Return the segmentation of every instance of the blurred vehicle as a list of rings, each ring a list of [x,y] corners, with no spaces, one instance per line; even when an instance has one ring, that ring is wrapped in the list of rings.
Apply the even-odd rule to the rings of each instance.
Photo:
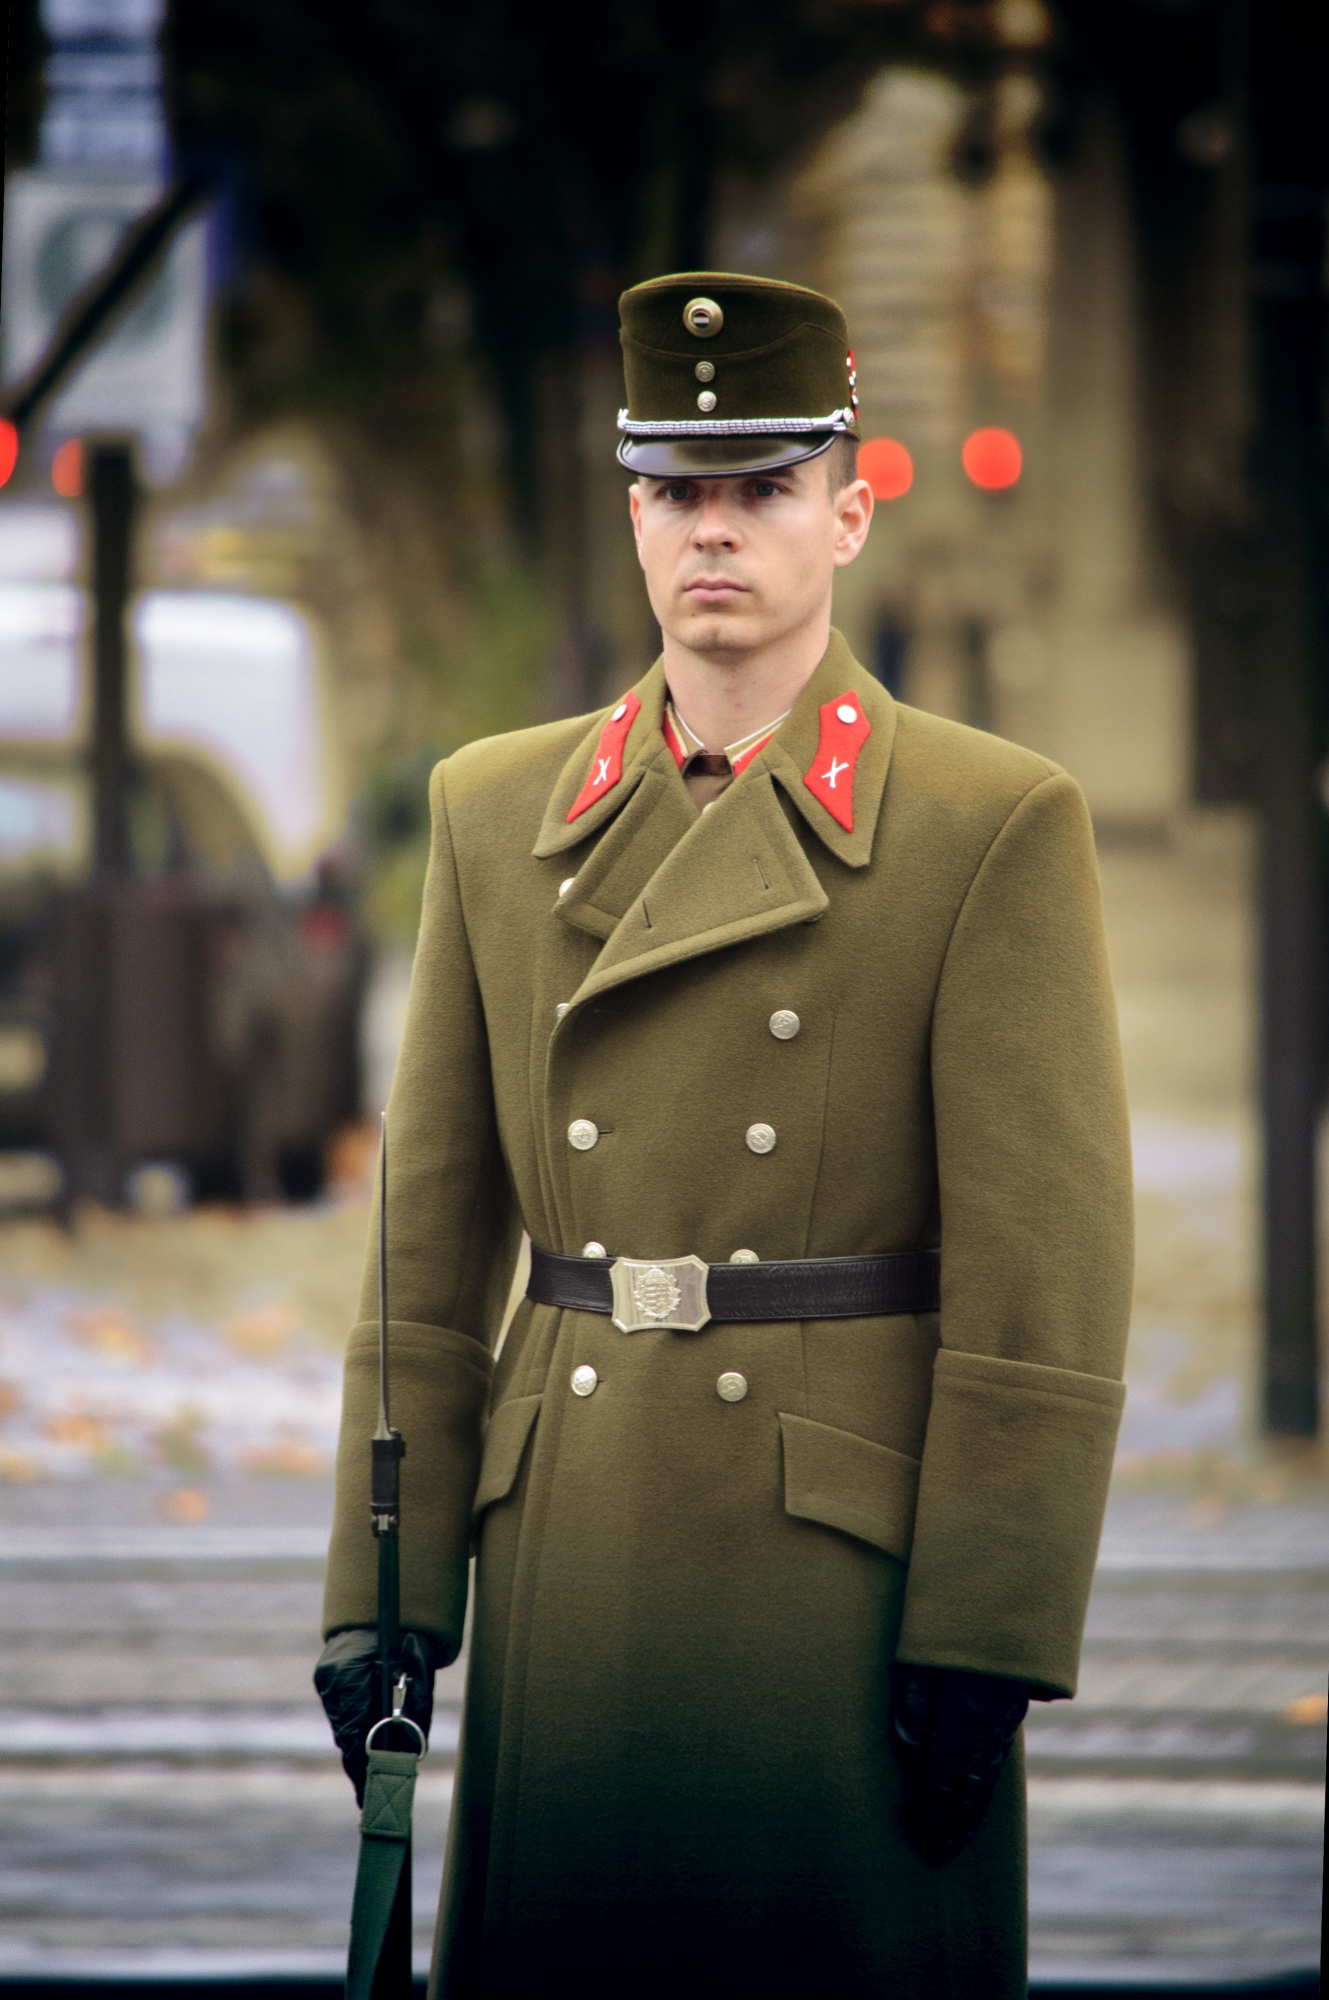
[[[0,505],[0,1153],[0,1206],[51,1198],[56,1157],[68,1196],[161,1207],[175,1197],[307,1198],[318,1192],[328,1137],[358,1112],[357,1024],[367,962],[345,863],[328,855],[337,809],[317,635],[309,616],[286,602],[219,592],[147,591],[134,604],[135,669],[130,718],[135,767],[129,802],[131,873],[103,880],[91,874],[83,590],[78,586],[78,518],[75,509],[15,500]]]

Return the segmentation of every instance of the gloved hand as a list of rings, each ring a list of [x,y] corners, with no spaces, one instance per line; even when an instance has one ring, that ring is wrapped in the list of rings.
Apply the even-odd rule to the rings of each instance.
[[[325,1709],[346,1773],[355,1788],[357,1803],[362,1806],[367,1769],[366,1736],[381,1712],[378,1634],[374,1628],[352,1628],[335,1634],[326,1644],[314,1671],[314,1684]],[[435,1668],[449,1662],[443,1643],[427,1635],[403,1631],[393,1677],[394,1683],[404,1670],[409,1680],[402,1712],[428,1736],[432,1718]],[[402,1733],[385,1732],[377,1741],[377,1748],[403,1748]]]
[[[951,1859],[973,1839],[983,1820],[1004,1763],[1028,1708],[1030,1690],[1023,1681],[963,1670],[896,1663],[892,1670],[892,1732],[903,1775],[902,1806],[906,1836],[925,1859],[938,1864]]]

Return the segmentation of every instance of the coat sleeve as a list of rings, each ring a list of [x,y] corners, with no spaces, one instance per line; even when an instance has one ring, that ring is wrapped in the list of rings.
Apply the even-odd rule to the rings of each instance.
[[[517,1226],[498,1139],[485,1019],[461,909],[441,765],[431,780],[432,846],[402,1045],[388,1107],[388,1273],[391,1420],[406,1441],[401,1490],[401,1611],[403,1626],[438,1636],[453,1652],[460,1646],[466,1601],[470,1523],[497,1334],[515,1255]],[[324,1633],[376,1622],[377,1558],[369,1511],[370,1438],[377,1419],[378,1375],[377,1200],[371,1222],[358,1320],[348,1340],[334,1518],[324,1603]]]
[[[932,1060],[942,1234],[941,1328],[898,1658],[1019,1677],[1052,1694],[1072,1695],[1121,1408],[1133,1256],[1129,1129],[1091,826],[1082,796],[1070,777],[1056,773],[1027,793],[991,845],[970,887],[947,950],[934,1013]]]

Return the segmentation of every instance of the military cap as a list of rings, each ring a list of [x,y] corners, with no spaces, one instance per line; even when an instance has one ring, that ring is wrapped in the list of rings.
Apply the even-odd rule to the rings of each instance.
[[[726,476],[787,466],[826,451],[837,435],[859,435],[854,363],[842,310],[831,298],[794,284],[741,274],[692,271],[655,278],[628,289],[620,299],[621,334],[628,403],[618,416],[620,462],[645,477]]]

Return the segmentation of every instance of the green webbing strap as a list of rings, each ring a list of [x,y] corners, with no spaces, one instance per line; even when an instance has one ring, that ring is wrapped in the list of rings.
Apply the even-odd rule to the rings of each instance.
[[[361,1841],[352,1910],[345,2000],[370,2000],[410,1844],[413,1798],[419,1758],[415,1753],[370,1750],[361,1825]]]

